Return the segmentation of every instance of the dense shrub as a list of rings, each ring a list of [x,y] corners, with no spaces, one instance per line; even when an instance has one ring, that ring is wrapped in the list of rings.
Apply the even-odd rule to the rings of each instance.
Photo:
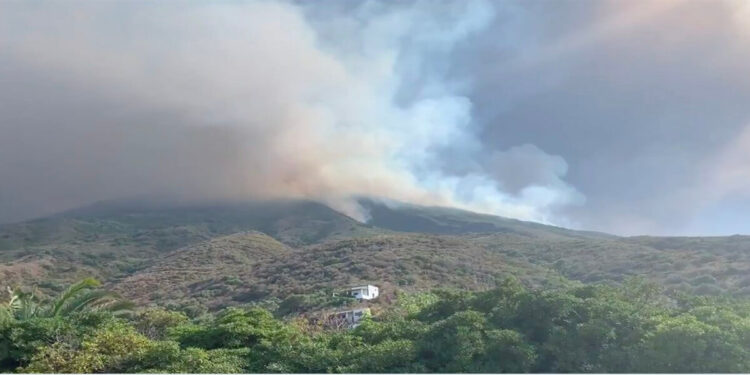
[[[653,285],[637,280],[629,280],[622,286],[573,286],[557,289],[531,290],[512,280],[507,280],[494,289],[481,292],[439,290],[432,293],[398,294],[394,303],[372,319],[367,319],[355,330],[329,331],[309,326],[304,319],[281,319],[261,308],[230,308],[213,315],[190,319],[182,313],[160,309],[146,309],[126,319],[104,311],[84,311],[65,317],[0,317],[0,371],[39,372],[378,372],[750,372],[750,302],[728,297],[693,297],[685,294],[668,298]]]

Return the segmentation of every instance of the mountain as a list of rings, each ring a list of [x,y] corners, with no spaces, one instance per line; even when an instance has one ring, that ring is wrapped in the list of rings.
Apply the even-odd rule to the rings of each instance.
[[[118,201],[100,203],[87,207],[62,213],[51,217],[0,226],[0,250],[7,250],[75,242],[81,243],[92,242],[105,238],[136,242],[161,250],[168,250],[213,237],[251,229],[262,231],[293,245],[302,245],[318,242],[327,238],[367,229],[352,219],[321,204],[305,201],[252,202],[191,205],[150,205]]]
[[[617,236],[598,232],[584,231],[577,231],[554,226],[490,215],[476,213],[464,210],[442,207],[429,207],[395,202],[381,203],[371,200],[361,200],[360,202],[370,215],[369,225],[389,229],[396,231],[441,234],[494,233],[502,233],[541,237],[558,238],[562,237],[585,238],[613,238]]]
[[[366,226],[321,204],[304,201],[279,201],[275,202],[254,202],[189,205],[165,204],[139,204],[135,202],[106,202],[44,218],[19,223],[0,225],[0,277],[5,283],[40,286],[42,292],[56,291],[82,275],[89,275],[105,280],[123,277],[151,265],[154,260],[173,250],[210,240],[217,237],[253,230],[265,233],[290,246],[296,247],[341,238],[364,237],[387,231]]]
[[[59,291],[65,285],[84,276],[96,276],[111,288],[138,302],[214,308],[232,304],[253,303],[273,299],[282,300],[291,295],[318,295],[318,306],[337,289],[356,283],[373,283],[384,286],[385,296],[397,289],[418,290],[445,287],[479,290],[492,286],[499,279],[513,275],[530,287],[561,285],[571,280],[587,283],[617,283],[633,276],[643,276],[670,290],[682,290],[705,294],[750,295],[750,237],[622,237],[594,232],[579,231],[458,210],[362,200],[372,219],[362,224],[321,204],[307,201],[289,201],[198,204],[189,205],[122,202],[105,202],[42,219],[0,226],[0,278],[4,283],[33,286],[43,294]]]

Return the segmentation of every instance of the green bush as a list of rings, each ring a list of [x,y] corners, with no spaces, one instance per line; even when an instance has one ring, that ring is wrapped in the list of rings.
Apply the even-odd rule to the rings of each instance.
[[[481,372],[750,372],[750,301],[727,297],[665,296],[657,287],[640,279],[629,279],[621,287],[572,284],[561,289],[529,290],[513,279],[506,279],[490,290],[479,292],[440,290],[431,293],[397,294],[397,301],[356,328],[343,331],[328,331],[299,319],[282,320],[262,308],[233,308],[191,319],[182,313],[163,309],[145,309],[126,319],[108,311],[82,311],[66,316],[34,317],[22,320],[11,314],[0,320],[0,372],[184,372],[188,373],[285,372]],[[319,295],[289,298],[287,304],[317,301]]]

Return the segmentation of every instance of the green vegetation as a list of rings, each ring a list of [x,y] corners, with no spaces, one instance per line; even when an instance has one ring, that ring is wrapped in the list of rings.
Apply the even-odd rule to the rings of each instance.
[[[277,319],[271,311],[255,307],[234,307],[191,319],[182,313],[161,309],[144,309],[135,314],[120,316],[106,309],[89,308],[72,311],[66,316],[50,314],[20,318],[11,314],[0,321],[0,372],[414,372],[750,372],[750,301],[736,299],[686,296],[667,297],[654,285],[634,278],[619,286],[573,284],[559,289],[530,290],[513,279],[507,279],[487,291],[438,290],[427,293],[399,294],[396,300],[352,330],[326,330],[301,318]]]
[[[0,280],[10,293],[0,299],[0,371],[37,372],[644,372],[750,372],[750,288],[750,237],[680,238],[636,237],[628,238],[570,230],[454,210],[408,206],[389,208],[369,203],[374,219],[368,224],[358,223],[325,207],[309,202],[272,203],[224,206],[140,208],[105,205],[29,222],[0,226]],[[374,315],[352,331],[323,330],[320,317],[335,310],[370,307]],[[358,302],[341,294],[343,287],[365,283],[378,284],[382,293],[376,301]]]

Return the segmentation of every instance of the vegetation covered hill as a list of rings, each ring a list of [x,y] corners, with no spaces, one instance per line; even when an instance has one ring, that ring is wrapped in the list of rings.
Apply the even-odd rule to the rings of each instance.
[[[561,278],[557,273],[529,263],[520,263],[499,253],[454,236],[432,236],[416,234],[393,234],[336,241],[298,249],[287,248],[265,235],[254,233],[230,235],[174,251],[152,266],[112,283],[112,287],[128,297],[143,303],[161,303],[168,301],[178,306],[201,306],[214,307],[258,301],[274,298],[281,300],[290,295],[330,294],[354,284],[370,283],[380,285],[386,297],[396,289],[422,291],[448,286],[470,290],[482,290],[494,286],[496,280],[512,274],[535,286],[558,283]]]
[[[91,275],[142,303],[213,308],[312,293],[326,293],[354,283],[366,282],[418,292],[437,287],[452,287],[482,291],[499,278],[514,276],[532,288],[559,285],[562,279],[614,284],[638,274],[671,290],[710,295],[724,294],[750,295],[750,237],[680,238],[640,237],[627,238],[598,233],[577,231],[450,209],[363,202],[373,217],[364,225],[315,202],[275,202],[187,206],[104,203],[47,218],[0,227],[0,276],[6,284],[38,287],[41,295],[57,293],[70,283]]]
[[[261,231],[290,246],[303,246],[339,238],[364,237],[386,232],[385,230],[367,227],[323,205],[310,202],[273,202],[230,204],[209,204],[188,206],[139,204],[128,202],[106,202],[89,207],[64,213],[51,217],[0,226],[0,278],[5,284],[38,286],[43,294],[61,290],[67,284],[86,276],[95,276],[107,282],[125,277],[154,264],[155,260],[174,250],[224,236],[246,231]]]

